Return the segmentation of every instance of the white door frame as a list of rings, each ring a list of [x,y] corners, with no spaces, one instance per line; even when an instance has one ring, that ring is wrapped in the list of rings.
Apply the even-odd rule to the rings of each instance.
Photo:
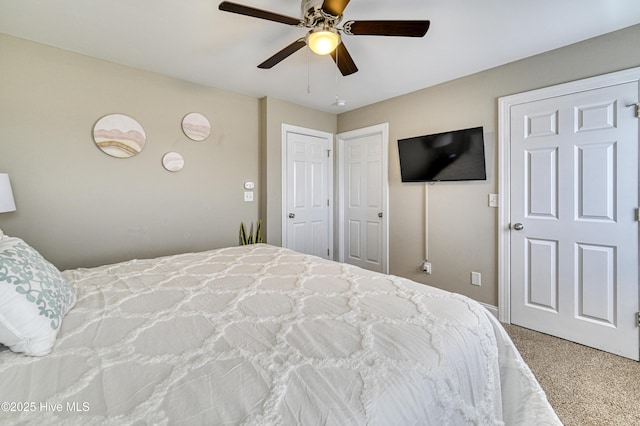
[[[345,255],[344,251],[345,241],[344,218],[345,193],[344,186],[345,182],[344,157],[345,141],[352,138],[365,136],[373,134],[380,134],[382,141],[382,171],[384,184],[382,186],[382,219],[383,239],[382,243],[383,253],[382,259],[383,265],[383,273],[388,274],[389,270],[389,205],[388,201],[389,187],[388,171],[389,141],[389,123],[380,124],[337,134],[337,159],[338,201],[338,254],[337,258],[339,262],[344,262]]]
[[[498,292],[499,321],[511,324],[510,282],[511,270],[510,223],[511,219],[510,210],[511,171],[510,166],[510,139],[511,107],[520,104],[530,102],[626,83],[640,81],[640,67],[630,69],[549,87],[499,98],[499,177],[498,181],[499,187],[498,238]],[[621,109],[627,105],[621,105]]]
[[[331,133],[282,123],[282,145],[281,149],[282,157],[281,162],[282,172],[281,192],[282,196],[281,221],[281,235],[282,247],[287,241],[287,214],[288,208],[287,204],[288,200],[287,195],[287,139],[287,133],[297,133],[320,138],[327,139],[329,143],[329,150],[327,162],[327,191],[329,203],[328,210],[328,238],[329,258],[333,259],[333,241],[334,225],[333,216],[334,218],[333,205],[334,192],[333,185],[333,157],[334,135]]]

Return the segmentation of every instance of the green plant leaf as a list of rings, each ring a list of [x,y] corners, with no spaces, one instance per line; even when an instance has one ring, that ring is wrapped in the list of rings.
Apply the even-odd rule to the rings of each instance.
[[[259,220],[257,224],[256,235],[256,243],[263,243],[263,241],[261,233],[261,220]]]
[[[240,242],[240,245],[244,245],[248,244],[247,240],[247,236],[245,226],[243,222],[241,222],[240,225],[240,234],[239,238]]]

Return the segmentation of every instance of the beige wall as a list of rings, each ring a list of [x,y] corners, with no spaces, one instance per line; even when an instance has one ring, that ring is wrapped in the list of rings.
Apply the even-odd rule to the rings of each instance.
[[[390,272],[452,291],[462,293],[482,302],[497,306],[497,209],[488,207],[488,193],[497,193],[498,184],[497,177],[497,102],[499,97],[623,69],[640,66],[640,24],[620,31],[503,66],[346,113],[338,115],[338,131],[343,132],[383,122],[389,122],[390,128]],[[437,183],[428,187],[429,215],[428,237],[429,245],[429,259],[432,263],[433,275],[427,276],[418,269],[424,259],[425,184],[402,184],[400,180],[397,140],[408,137],[481,125],[484,126],[487,151],[488,180],[484,182]],[[470,286],[470,271],[482,272],[482,287]]]
[[[234,245],[238,243],[239,221],[254,222],[263,218],[265,235],[272,244],[281,244],[281,125],[285,123],[335,133],[337,128],[337,116],[271,98],[258,99],[194,84],[130,68],[0,34],[0,172],[10,173],[18,211],[0,215],[0,227],[8,234],[22,237],[61,269],[102,264],[123,260]],[[96,120],[109,113],[125,113],[139,121],[147,133],[147,143],[140,155],[127,159],[115,159],[99,151],[93,142],[91,132]],[[190,141],[182,132],[180,122],[184,115],[194,111],[203,113],[212,123],[212,135],[203,142]],[[161,158],[167,151],[179,151],[185,159],[185,169],[176,173],[168,172],[161,167]],[[244,181],[256,182],[255,202],[243,202]]]
[[[261,104],[261,176],[261,193],[268,195],[260,200],[260,217],[264,220],[266,227],[266,241],[271,244],[278,245],[282,243],[282,147],[282,123],[335,134],[337,129],[337,115],[318,111],[277,99],[267,97],[260,100]]]
[[[258,219],[258,202],[243,202],[243,183],[249,180],[259,183],[259,99],[201,86],[133,69],[0,34],[0,171],[10,174],[17,206],[17,212],[0,214],[0,226],[7,234],[22,237],[60,268],[95,265],[129,259],[234,245],[238,244],[238,227],[241,220],[249,222]],[[127,159],[116,159],[101,152],[92,141],[92,129],[98,119],[109,113],[124,113],[134,118],[145,128],[147,143],[140,155]],[[190,141],[181,131],[181,118],[192,111],[203,113],[212,123],[212,135],[203,142]],[[162,169],[161,158],[169,150],[183,154],[185,166],[181,172],[172,173]]]

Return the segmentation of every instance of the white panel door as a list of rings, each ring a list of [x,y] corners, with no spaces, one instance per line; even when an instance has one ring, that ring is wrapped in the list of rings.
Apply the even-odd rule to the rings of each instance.
[[[307,254],[311,254],[326,258],[331,258],[331,223],[330,219],[331,211],[330,191],[332,179],[330,173],[332,136],[326,133],[290,126],[286,126],[284,134],[286,148],[285,157],[285,217],[283,246]]]
[[[638,194],[638,120],[625,104],[638,98],[638,83],[632,82],[511,106],[511,193],[511,322],[549,334],[638,360],[640,342],[635,313],[639,310],[638,274],[638,224],[637,220]]]
[[[373,271],[387,273],[388,254],[387,245],[388,235],[387,204],[387,158],[388,142],[386,125],[380,125],[337,135],[340,151],[340,213],[341,221],[339,226],[341,246],[340,260]]]

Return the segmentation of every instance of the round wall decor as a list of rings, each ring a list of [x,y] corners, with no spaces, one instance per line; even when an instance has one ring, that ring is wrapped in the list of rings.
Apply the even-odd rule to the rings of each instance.
[[[96,122],[93,129],[93,137],[96,144],[103,152],[111,156],[119,158],[127,158],[135,155],[141,152],[146,142],[146,135],[144,130],[140,124],[134,119],[124,114],[111,114],[103,117]]]
[[[168,152],[163,156],[162,161],[163,167],[167,170],[172,172],[176,172],[182,169],[184,165],[184,160],[181,154],[174,152]]]
[[[203,115],[199,113],[194,112],[188,114],[183,118],[182,123],[182,129],[186,136],[195,141],[201,141],[207,138],[211,131],[211,126],[209,120]]]

